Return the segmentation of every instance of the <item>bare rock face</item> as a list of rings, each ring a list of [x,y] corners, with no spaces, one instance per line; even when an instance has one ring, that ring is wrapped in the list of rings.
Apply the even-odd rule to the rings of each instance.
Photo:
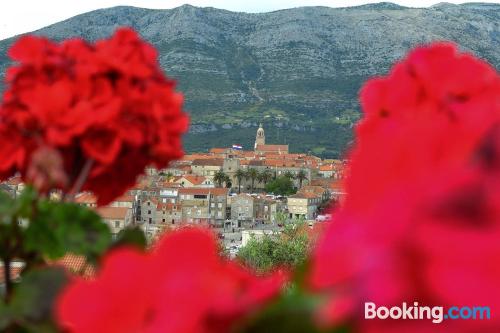
[[[371,76],[383,74],[412,47],[423,43],[446,40],[455,42],[463,48],[488,61],[498,69],[500,65],[500,5],[479,3],[458,5],[442,3],[429,8],[408,8],[389,3],[381,3],[347,8],[306,7],[259,14],[238,13],[210,8],[198,8],[186,5],[170,10],[154,10],[130,7],[117,7],[89,12],[34,32],[57,40],[77,36],[92,40],[109,36],[118,26],[131,26],[160,50],[160,63],[167,73],[178,80],[180,89],[185,93],[187,108],[195,125],[185,139],[187,150],[202,150],[214,146],[227,146],[235,142],[251,147],[255,128],[245,125],[264,121],[268,139],[291,144],[292,151],[312,152],[325,156],[339,156],[350,140],[352,127],[359,117],[357,94],[364,80]],[[14,39],[0,41],[0,72],[4,71],[9,62],[4,53]]]

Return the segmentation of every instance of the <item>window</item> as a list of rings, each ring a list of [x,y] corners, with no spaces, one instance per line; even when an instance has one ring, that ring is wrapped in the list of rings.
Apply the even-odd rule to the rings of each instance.
[[[171,224],[175,224],[174,219],[172,219]]]
[[[151,214],[151,210],[148,210],[148,214]]]
[[[218,208],[222,208],[222,203],[218,203]]]
[[[152,218],[149,218],[149,224],[152,224]]]
[[[120,228],[120,221],[115,221],[115,228]]]
[[[165,217],[164,219],[163,217],[162,222],[165,223],[166,221]]]

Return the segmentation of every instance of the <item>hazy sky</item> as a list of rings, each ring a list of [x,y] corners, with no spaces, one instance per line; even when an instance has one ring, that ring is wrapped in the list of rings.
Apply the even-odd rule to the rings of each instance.
[[[32,31],[45,26],[91,10],[120,5],[128,5],[149,8],[172,8],[188,3],[195,6],[221,8],[235,11],[256,12],[262,12],[302,6],[319,6],[342,7],[380,1],[346,0],[249,0],[245,1],[225,0],[194,0],[190,1],[174,0],[69,0],[0,0],[0,40],[20,33]],[[432,0],[398,0],[393,2],[406,6],[417,7],[426,7],[441,1]],[[476,0],[463,1],[449,0],[447,2],[457,3],[468,2],[498,2],[500,1]]]

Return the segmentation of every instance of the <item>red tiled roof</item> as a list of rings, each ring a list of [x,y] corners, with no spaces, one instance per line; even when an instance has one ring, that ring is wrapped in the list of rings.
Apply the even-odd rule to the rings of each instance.
[[[14,267],[11,266],[10,271],[11,280],[15,280],[18,279],[23,268],[22,266],[17,266],[17,265]],[[4,276],[5,278],[4,268],[3,264],[0,264],[0,285],[1,285],[6,282]]]
[[[288,198],[301,198],[308,199],[321,198],[318,195],[310,192],[299,192],[294,195],[293,195]]]
[[[276,152],[280,151],[284,153],[288,151],[288,145],[270,145],[264,144],[266,145],[257,145],[256,151],[267,152],[272,152],[272,151]]]
[[[229,189],[225,188],[180,188],[179,190],[179,194],[195,194],[206,195],[211,194],[219,196],[222,195],[227,195],[229,191]]]
[[[79,194],[75,197],[75,201],[76,203],[85,204],[96,204],[97,200],[96,196],[92,193],[88,192],[84,192]]]
[[[100,216],[104,219],[125,219],[130,208],[122,207],[112,207],[106,206],[104,207],[100,207],[96,209],[96,210]]]
[[[318,195],[323,195],[326,190],[326,189],[320,186],[308,185],[302,187],[299,192],[303,192],[301,193],[307,192],[314,193]]]
[[[211,153],[215,154],[219,154],[226,153],[228,150],[228,148],[212,148],[208,151]]]
[[[66,254],[63,258],[50,262],[50,264],[60,266],[66,269],[68,272],[87,278],[93,277],[96,273],[96,270],[94,266],[90,264],[88,264],[86,258],[82,256],[70,254]]]
[[[211,159],[214,157],[210,154],[188,154],[190,155],[185,155],[182,159],[182,161],[192,161],[200,159]]]
[[[339,190],[343,190],[344,188],[344,181],[342,180],[334,180],[330,182],[330,188],[332,189]]]
[[[264,163],[266,166],[277,167],[294,167],[298,168],[303,167],[303,163],[298,163],[297,161],[293,160],[289,160],[271,159],[266,159]]]
[[[9,185],[18,185],[23,183],[23,182],[20,176],[15,176],[13,177],[12,177],[5,182]]]
[[[194,175],[185,175],[181,177],[176,181],[180,181],[183,177],[185,179],[194,185],[199,185],[203,184],[206,180],[206,177]]]
[[[201,166],[218,166],[222,167],[224,162],[223,159],[219,158],[211,158],[207,159],[197,159],[193,160],[192,165]]]
[[[321,165],[319,169],[321,171],[334,171],[337,169],[331,164],[327,165]]]

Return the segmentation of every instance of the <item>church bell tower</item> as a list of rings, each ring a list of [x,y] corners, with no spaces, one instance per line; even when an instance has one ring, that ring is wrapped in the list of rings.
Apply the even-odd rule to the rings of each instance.
[[[263,127],[261,123],[257,131],[255,143],[255,145],[254,149],[257,149],[257,146],[260,145],[265,145],[265,135]]]

